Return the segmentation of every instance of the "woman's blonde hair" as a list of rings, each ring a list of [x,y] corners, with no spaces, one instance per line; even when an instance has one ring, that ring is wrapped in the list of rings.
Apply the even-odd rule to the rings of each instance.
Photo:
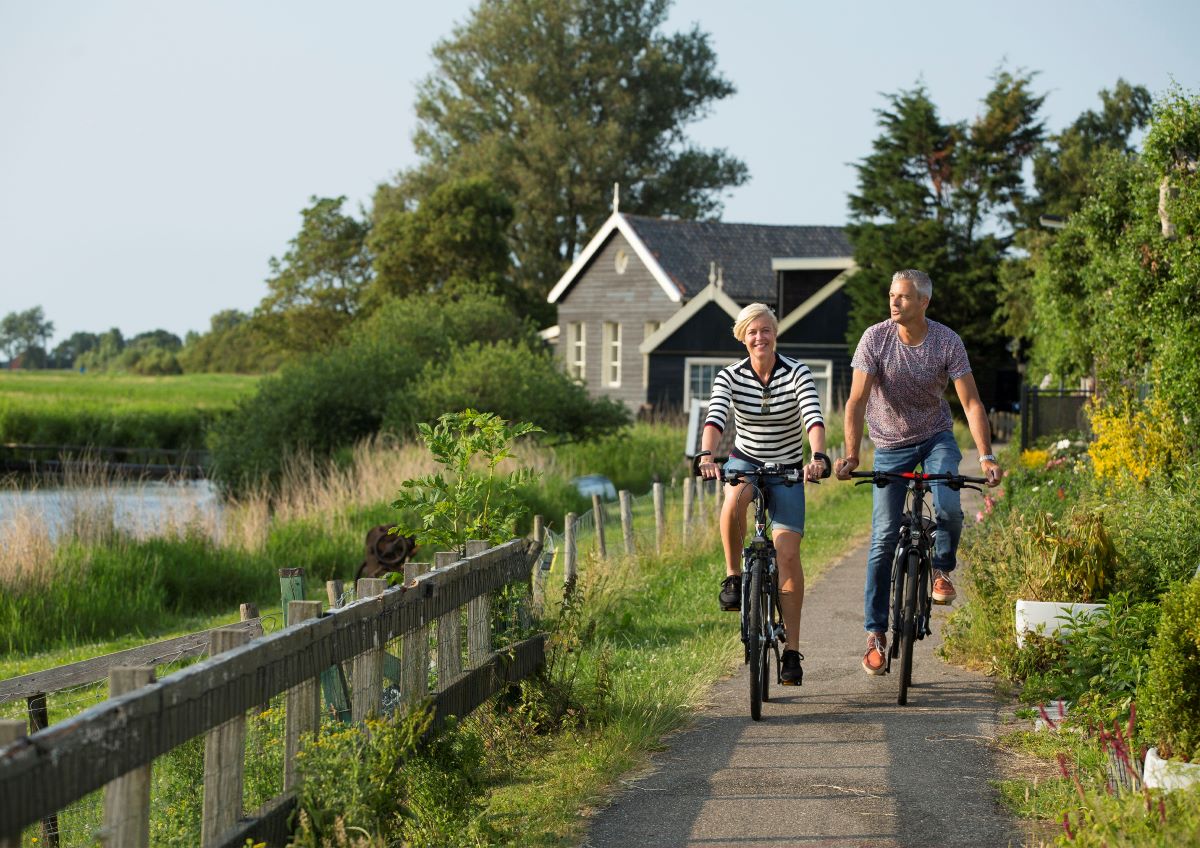
[[[769,318],[774,329],[778,330],[778,321],[773,310],[764,303],[752,303],[743,308],[738,315],[733,326],[733,335],[739,342],[744,341],[744,337],[749,325],[759,318],[765,316]]]

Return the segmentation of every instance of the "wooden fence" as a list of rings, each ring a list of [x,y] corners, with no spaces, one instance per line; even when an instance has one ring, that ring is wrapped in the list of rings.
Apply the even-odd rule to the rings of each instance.
[[[439,567],[389,589],[385,580],[360,579],[357,601],[322,613],[318,601],[291,600],[287,605],[288,627],[251,640],[252,623],[211,631],[209,658],[155,682],[152,657],[132,657],[142,667],[110,667],[111,699],[27,736],[22,721],[0,721],[0,848],[19,843],[21,831],[100,788],[105,788],[101,841],[112,846],[140,846],[149,844],[150,768],[155,758],[202,734],[206,734],[201,845],[242,847],[247,839],[279,846],[286,842],[296,801],[294,755],[302,735],[317,730],[321,718],[320,693],[324,691],[327,711],[358,721],[384,710],[384,683],[400,704],[429,703],[433,711],[432,733],[451,715],[463,716],[493,695],[544,665],[544,636],[538,635],[494,652],[489,597],[509,584],[528,584],[540,546],[517,539],[495,548],[470,542],[465,559],[442,556]],[[242,809],[246,712],[286,692],[284,792],[247,816]],[[47,690],[46,672],[5,682],[13,698]],[[428,696],[431,630],[437,633],[435,694]],[[465,612],[467,639],[467,671],[459,640]],[[386,650],[395,639],[404,646],[399,658]]]

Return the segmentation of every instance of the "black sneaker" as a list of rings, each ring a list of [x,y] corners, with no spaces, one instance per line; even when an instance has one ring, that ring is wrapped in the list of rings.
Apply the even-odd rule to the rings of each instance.
[[[722,583],[722,588],[719,594],[719,600],[722,611],[739,611],[742,591],[741,586],[741,574],[727,576]]]
[[[786,685],[802,686],[803,672],[801,664],[804,656],[797,651],[788,649],[783,652],[782,657],[781,684]]]

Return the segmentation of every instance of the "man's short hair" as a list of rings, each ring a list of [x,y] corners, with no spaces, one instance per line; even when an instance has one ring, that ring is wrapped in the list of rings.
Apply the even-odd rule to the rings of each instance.
[[[778,330],[778,321],[772,309],[763,303],[752,303],[743,308],[735,320],[733,328],[733,335],[739,341],[744,341],[745,333],[752,322],[765,315],[769,318],[774,328]]]
[[[895,272],[891,281],[893,283],[901,279],[905,279],[911,282],[916,288],[919,294],[927,299],[931,299],[933,287],[930,277],[924,271],[913,269],[908,269]]]

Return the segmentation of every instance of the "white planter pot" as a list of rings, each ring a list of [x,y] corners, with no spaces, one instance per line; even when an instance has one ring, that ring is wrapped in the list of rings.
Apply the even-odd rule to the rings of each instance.
[[[1023,647],[1025,633],[1040,633],[1045,636],[1053,636],[1069,625],[1065,618],[1069,616],[1078,616],[1081,612],[1090,613],[1105,606],[1104,604],[1097,604],[1017,600],[1015,606],[1015,627],[1018,647]]]
[[[1157,749],[1152,747],[1146,753],[1144,765],[1143,782],[1148,787],[1170,790],[1184,788],[1200,783],[1200,763],[1187,763],[1165,760],[1158,755]]]

